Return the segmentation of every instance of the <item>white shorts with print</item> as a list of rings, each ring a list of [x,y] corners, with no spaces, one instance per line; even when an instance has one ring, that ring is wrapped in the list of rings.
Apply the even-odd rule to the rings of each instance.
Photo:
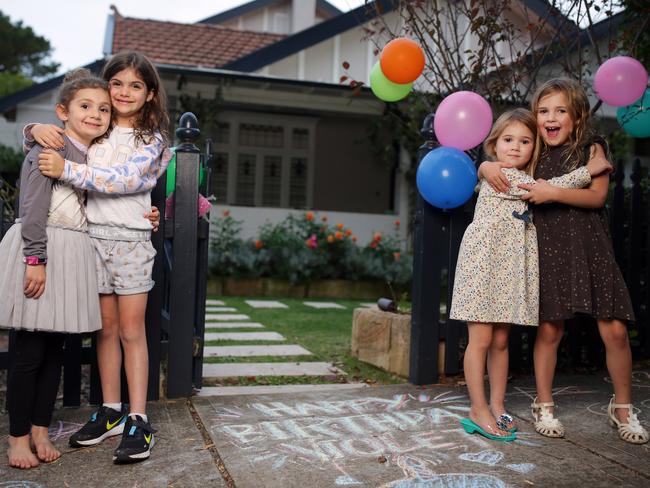
[[[93,238],[92,241],[96,250],[96,258],[98,289],[100,294],[132,295],[142,293],[146,293],[152,289],[154,285],[152,278],[152,270],[156,253],[151,241],[127,241]]]

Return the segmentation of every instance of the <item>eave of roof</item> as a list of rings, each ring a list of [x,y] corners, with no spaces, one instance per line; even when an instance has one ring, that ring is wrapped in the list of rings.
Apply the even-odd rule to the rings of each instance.
[[[322,22],[310,28],[304,30],[224,65],[224,69],[248,72],[256,71],[272,63],[280,60],[357,26],[361,25],[377,17],[379,11],[386,13],[393,11],[397,5],[394,0],[377,0],[372,3],[372,7],[364,5],[339,16]]]
[[[202,19],[196,23],[211,24],[218,24],[246,14],[259,9],[279,3],[282,0],[254,0],[252,1],[204,19]],[[343,12],[325,0],[317,0],[316,7],[322,10],[333,16],[341,15]]]

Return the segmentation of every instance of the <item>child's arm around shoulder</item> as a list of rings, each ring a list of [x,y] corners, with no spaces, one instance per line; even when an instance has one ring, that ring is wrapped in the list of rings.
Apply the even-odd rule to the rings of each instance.
[[[23,127],[23,151],[26,155],[35,144],[39,144],[45,148],[62,149],[65,147],[65,142],[62,135],[64,133],[64,129],[52,124],[29,123]]]
[[[96,192],[116,194],[129,194],[148,191],[155,187],[157,180],[167,168],[171,157],[171,152],[167,147],[161,136],[156,136],[147,144],[142,144],[136,148],[129,159],[122,164],[105,168],[93,167],[83,164],[79,164],[66,160],[61,174],[59,178],[75,187]]]

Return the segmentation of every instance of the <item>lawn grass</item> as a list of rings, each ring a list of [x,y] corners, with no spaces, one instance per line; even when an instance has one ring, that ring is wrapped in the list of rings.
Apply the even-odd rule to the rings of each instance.
[[[323,377],[304,376],[300,377],[272,377],[240,378],[233,383],[228,379],[219,381],[223,384],[259,384],[365,382],[372,384],[388,384],[403,383],[407,380],[360,361],[350,355],[350,350],[353,309],[359,307],[362,300],[322,300],[335,302],[347,307],[343,309],[317,309],[303,305],[302,300],[278,297],[268,297],[263,300],[276,300],[288,305],[288,309],[256,309],[245,303],[246,297],[207,297],[224,300],[225,306],[237,308],[237,313],[247,314],[252,322],[259,322],[265,325],[265,329],[246,330],[250,332],[271,331],[281,333],[287,341],[208,341],[206,345],[298,344],[312,352],[314,356],[286,357],[281,360],[294,362],[307,361],[320,361],[329,362],[348,374],[344,376],[330,375]],[[260,362],[271,361],[270,357],[255,357],[253,358],[206,358],[205,362],[250,362]],[[206,328],[214,328],[214,322],[206,322]],[[258,297],[250,299],[262,300]]]

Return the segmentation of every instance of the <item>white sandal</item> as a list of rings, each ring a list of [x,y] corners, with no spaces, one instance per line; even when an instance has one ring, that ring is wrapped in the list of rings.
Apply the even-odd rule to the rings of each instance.
[[[649,439],[649,435],[647,431],[640,423],[635,412],[634,414],[632,404],[622,404],[614,403],[615,395],[613,395],[609,403],[607,411],[609,418],[609,423],[612,427],[617,428],[619,436],[624,441],[634,444],[642,444],[647,443]],[[624,409],[628,409],[629,417],[627,422],[621,422],[616,416],[615,411],[617,408]]]
[[[555,406],[554,402],[547,402],[537,403],[537,398],[536,396],[531,405],[531,409],[534,420],[534,425],[535,431],[544,436],[552,438],[562,438],[565,434],[565,430],[563,424],[558,419],[554,418],[553,412],[549,408]]]

